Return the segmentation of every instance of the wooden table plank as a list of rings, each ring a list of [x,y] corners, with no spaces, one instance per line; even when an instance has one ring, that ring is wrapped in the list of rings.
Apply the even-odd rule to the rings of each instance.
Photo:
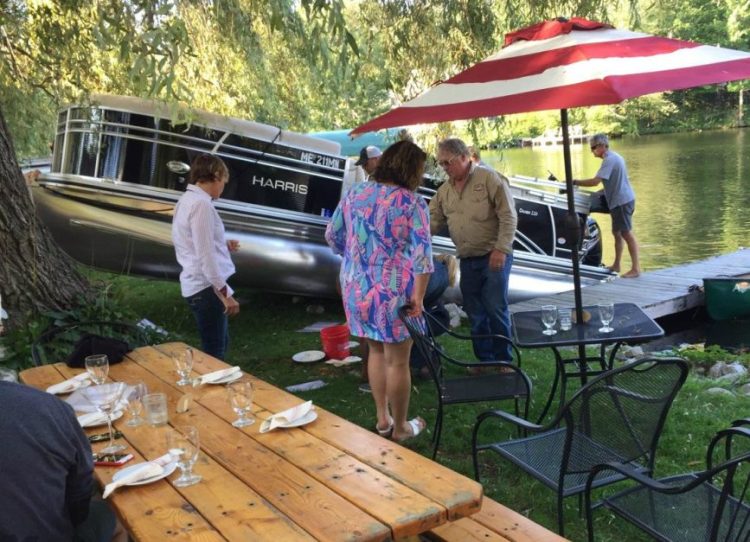
[[[466,477],[396,443],[370,432],[363,432],[360,427],[329,412],[320,410],[318,419],[312,424],[305,426],[304,430],[322,441],[347,452],[362,462],[407,486],[444,507],[450,520],[470,515],[479,510],[482,498],[482,485]],[[257,406],[271,412],[281,411],[299,403],[299,398],[254,377],[256,384],[255,402]],[[196,356],[196,371],[202,373],[213,371],[224,366],[221,362],[204,354]],[[160,351],[167,353],[181,350],[185,345],[177,342],[157,346]],[[429,477],[414,477],[415,468],[433,475]]]
[[[197,400],[193,401],[190,411],[183,414],[175,414],[175,406],[182,392],[166,382],[176,382],[176,375],[169,357],[159,350],[141,348],[127,355],[163,382],[159,390],[167,394],[170,414],[170,424],[198,425],[201,436],[201,446],[212,458],[299,525],[304,525],[305,530],[313,536],[322,540],[383,540],[391,535],[389,528],[342,497],[298,467],[247,435],[233,427],[207,409]],[[224,386],[206,386],[191,391],[196,397],[205,393],[219,393],[226,403]]]

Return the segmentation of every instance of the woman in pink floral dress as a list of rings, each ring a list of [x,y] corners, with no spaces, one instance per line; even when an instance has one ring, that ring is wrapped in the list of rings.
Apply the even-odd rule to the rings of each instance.
[[[429,275],[433,270],[428,208],[422,197],[415,192],[422,179],[426,154],[416,144],[400,140],[384,152],[370,181],[354,185],[340,202],[326,230],[326,239],[335,252],[343,255],[340,277],[344,307],[352,334],[366,339],[369,347],[368,376],[377,412],[377,431],[400,442],[417,435],[425,428],[425,421],[419,417],[407,421],[411,383],[409,357],[412,343],[405,326],[396,313],[399,307],[408,303],[414,315],[421,313],[423,299]]]

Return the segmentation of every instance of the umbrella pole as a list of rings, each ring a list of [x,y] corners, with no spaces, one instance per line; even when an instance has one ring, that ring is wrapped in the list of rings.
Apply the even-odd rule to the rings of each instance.
[[[572,165],[571,159],[567,109],[561,109],[561,128],[562,132],[566,190],[568,213],[566,219],[567,236],[570,241],[574,288],[574,296],[576,316],[576,322],[582,325],[584,323],[580,276],[579,250],[580,240],[580,223],[576,212],[573,186]],[[578,344],[578,351],[579,359],[582,365],[582,384],[586,381],[585,372],[585,363],[586,353],[584,344]]]

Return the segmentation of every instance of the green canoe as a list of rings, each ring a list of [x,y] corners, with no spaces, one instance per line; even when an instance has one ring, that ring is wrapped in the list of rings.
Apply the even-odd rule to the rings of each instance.
[[[719,321],[737,318],[750,317],[750,274],[733,277],[724,277],[704,278],[705,303],[707,311],[711,319]]]

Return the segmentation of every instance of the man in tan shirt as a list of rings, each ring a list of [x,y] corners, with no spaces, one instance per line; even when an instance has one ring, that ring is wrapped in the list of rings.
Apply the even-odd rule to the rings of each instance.
[[[438,189],[430,204],[431,228],[433,235],[439,232],[447,225],[450,236],[456,246],[460,262],[460,283],[465,309],[470,318],[472,335],[499,334],[511,338],[510,317],[508,306],[508,282],[513,259],[512,248],[517,222],[515,207],[508,180],[490,168],[477,165],[471,161],[469,149],[461,139],[449,138],[439,143],[437,156],[438,162],[450,179]],[[476,338],[473,342],[475,356],[481,361],[512,360],[510,344],[506,341]]]

